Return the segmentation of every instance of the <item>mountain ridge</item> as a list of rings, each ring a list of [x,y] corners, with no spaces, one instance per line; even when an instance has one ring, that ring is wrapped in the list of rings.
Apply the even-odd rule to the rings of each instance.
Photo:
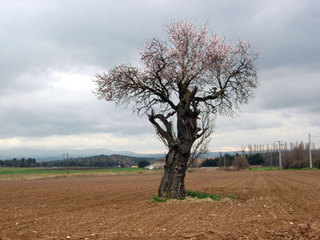
[[[81,149],[69,149],[65,148],[53,149],[46,149],[24,148],[13,148],[15,149],[0,150],[0,160],[7,160],[15,158],[19,159],[20,158],[34,158],[37,160],[41,161],[62,160],[66,158],[68,153],[68,158],[83,157],[88,157],[96,155],[119,155],[137,157],[155,157],[155,158],[164,156],[164,154],[145,154],[137,153],[129,151],[116,151],[105,148]]]
[[[15,158],[19,159],[20,158],[33,158],[39,161],[43,161],[62,160],[66,158],[68,153],[68,158],[84,157],[88,157],[98,155],[118,155],[136,157],[164,158],[166,154],[156,154],[158,153],[151,154],[137,153],[130,151],[115,151],[110,149],[104,148],[80,149],[66,149],[68,148],[50,149],[14,148],[15,149],[0,150],[0,160],[9,160]],[[220,156],[220,152],[209,152],[201,157],[203,158],[212,158]]]

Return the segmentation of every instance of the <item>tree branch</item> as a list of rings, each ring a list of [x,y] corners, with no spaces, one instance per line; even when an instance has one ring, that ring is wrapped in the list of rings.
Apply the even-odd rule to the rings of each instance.
[[[168,114],[165,116],[162,114],[157,114],[155,115],[153,110],[149,116],[149,121],[153,124],[156,129],[158,134],[161,138],[166,144],[167,146],[172,145],[175,141],[172,130],[172,123],[167,119],[169,118],[175,114],[175,112],[172,112]],[[159,119],[165,127],[166,129],[164,130],[156,120],[157,119]]]

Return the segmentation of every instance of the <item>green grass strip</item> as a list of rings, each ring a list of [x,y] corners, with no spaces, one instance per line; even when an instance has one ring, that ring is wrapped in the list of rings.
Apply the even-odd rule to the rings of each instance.
[[[67,174],[67,169],[65,168],[30,168],[8,167],[0,167],[0,176],[17,175],[30,175],[51,174]],[[69,173],[71,174],[75,174],[96,173],[112,173],[133,172],[146,172],[151,170],[147,170],[139,168],[119,168],[97,169],[74,169],[70,168]]]
[[[187,190],[186,193],[186,195],[194,198],[202,199],[209,198],[216,201],[219,201],[224,198],[222,195],[218,194],[210,194],[205,192],[195,191]]]
[[[186,197],[190,197],[194,198],[203,199],[209,198],[215,201],[219,201],[225,198],[235,199],[235,196],[231,194],[227,196],[223,196],[219,194],[211,194],[204,192],[196,191],[186,190]],[[166,202],[171,199],[169,198],[167,198],[155,196],[152,199],[153,202],[160,203]],[[187,198],[183,197],[178,200],[184,200]]]
[[[166,202],[170,199],[166,198],[164,198],[156,196],[152,198],[152,201],[155,202],[159,203]]]
[[[251,168],[252,171],[266,171],[275,170],[279,170],[279,168],[277,167],[259,167],[255,168]]]

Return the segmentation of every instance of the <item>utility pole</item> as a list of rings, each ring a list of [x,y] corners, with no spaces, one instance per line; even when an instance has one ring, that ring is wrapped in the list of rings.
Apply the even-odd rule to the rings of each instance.
[[[226,164],[225,153],[223,158],[224,164],[224,169],[226,169]],[[222,157],[222,153],[220,151],[220,160]]]
[[[279,140],[275,142],[278,142],[279,146],[278,148],[279,154],[279,168],[282,169],[282,165],[281,152],[281,142],[283,141]]]
[[[67,175],[69,175],[69,162],[68,151],[67,154]]]
[[[312,169],[313,168],[312,163],[312,157],[311,142],[311,135],[312,134],[308,133],[309,141],[309,154],[310,168]]]
[[[245,147],[242,147],[242,158],[245,159]]]
[[[272,145],[269,149],[269,144],[267,144],[267,154],[269,154],[270,166],[272,166],[273,158],[272,160],[272,155],[273,151],[272,150]]]

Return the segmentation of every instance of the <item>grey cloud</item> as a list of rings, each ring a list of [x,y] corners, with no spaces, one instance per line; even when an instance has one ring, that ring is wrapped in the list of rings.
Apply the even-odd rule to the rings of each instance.
[[[260,58],[258,62],[258,70],[261,84],[249,106],[240,107],[251,114],[241,114],[233,120],[218,120],[217,131],[232,131],[236,129],[270,129],[279,119],[269,118],[260,111],[296,110],[296,114],[302,113],[308,115],[320,110],[318,102],[320,49],[318,45],[320,41],[319,17],[320,3],[316,0],[304,1],[292,0],[288,1],[250,0],[240,1],[236,0],[218,1],[175,0],[153,1],[87,1],[83,0],[69,1],[12,0],[0,2],[0,120],[2,127],[0,137],[61,135],[96,132],[115,133],[122,136],[155,132],[147,119],[133,116],[129,109],[115,108],[110,104],[94,99],[90,83],[86,93],[71,95],[74,90],[70,89],[70,93],[52,91],[51,86],[56,80],[51,78],[50,70],[61,72],[67,72],[74,68],[85,69],[91,66],[97,69],[109,68],[121,62],[131,62],[138,65],[139,51],[143,49],[144,42],[157,36],[164,37],[163,25],[175,19],[182,19],[198,24],[208,21],[209,29],[233,40],[241,39],[253,42],[254,49],[260,52]]]
[[[264,72],[261,75],[262,80],[261,87],[257,92],[259,99],[259,105],[264,108],[267,109],[292,108],[310,112],[320,111],[319,95],[320,83],[319,79],[320,75],[320,71],[311,71],[307,68],[303,69],[298,69],[291,67],[288,68],[276,69]]]
[[[31,105],[25,107],[12,105],[6,108],[2,107],[0,121],[2,125],[0,137],[28,136],[31,137],[53,135],[63,135],[104,132],[105,133],[112,133],[118,135],[138,135],[153,132],[152,128],[149,124],[147,119],[140,119],[129,112],[121,111],[110,104],[99,104],[94,100],[86,103],[80,102],[71,104],[63,102],[43,106],[42,104],[35,104],[32,102],[27,102]]]
[[[2,40],[8,46],[7,53],[15,59],[20,59],[24,57],[25,61],[35,61],[39,63],[52,64],[62,64],[83,62],[87,64],[92,61],[96,63],[104,60],[105,64],[114,61],[126,52],[137,45],[143,45],[146,32],[152,29],[148,24],[147,18],[155,13],[149,10],[139,1],[132,2],[128,1],[97,1],[93,4],[86,1],[57,1],[44,4],[33,0],[34,4],[40,3],[40,7],[28,7],[29,3],[24,4],[19,1],[11,1],[17,3],[9,6],[3,11],[8,11],[2,18],[2,29],[6,29],[1,34]],[[8,20],[13,17],[11,21]]]
[[[62,67],[77,64],[93,64],[103,66],[110,66],[121,61],[134,61],[138,51],[142,48],[145,41],[162,34],[162,25],[173,19],[186,19],[192,22],[200,23],[208,21],[210,29],[217,31],[236,40],[241,36],[244,40],[253,41],[256,49],[262,52],[260,64],[263,68],[288,64],[299,64],[319,60],[319,51],[317,47],[320,35],[319,30],[315,29],[319,22],[318,12],[320,5],[317,1],[309,1],[309,4],[303,4],[299,1],[231,1],[205,1],[201,4],[197,1],[163,1],[159,4],[146,1],[95,1],[94,3],[85,1],[60,1],[41,3],[37,1],[11,1],[16,4],[3,6],[5,14],[1,16],[1,42],[5,47],[1,50],[3,70],[10,69],[17,73],[36,67],[44,67],[48,65]]]
[[[266,130],[274,128],[276,126],[281,127],[286,123],[279,121],[278,117],[273,114],[275,113],[268,111],[264,111],[252,108],[250,113],[250,107],[242,107],[242,111],[237,113],[233,118],[227,117],[218,117],[216,123],[217,128],[216,131],[218,133],[226,133],[226,132],[230,133],[239,130],[245,131],[249,131]]]

